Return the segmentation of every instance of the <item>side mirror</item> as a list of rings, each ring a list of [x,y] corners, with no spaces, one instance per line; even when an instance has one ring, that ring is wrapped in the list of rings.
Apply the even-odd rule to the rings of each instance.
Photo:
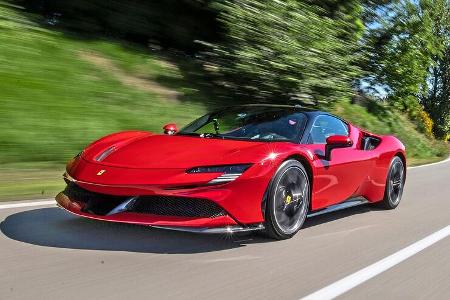
[[[172,135],[175,134],[178,130],[176,124],[172,123],[168,123],[170,124],[166,124],[163,128],[164,132],[164,134]]]
[[[331,136],[326,139],[325,154],[325,160],[331,161],[331,151],[336,148],[340,148],[351,147],[353,144],[352,140],[347,136],[341,135],[333,135],[335,136]]]

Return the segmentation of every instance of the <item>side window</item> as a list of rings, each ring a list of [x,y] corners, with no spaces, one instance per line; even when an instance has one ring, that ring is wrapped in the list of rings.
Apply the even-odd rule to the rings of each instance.
[[[322,115],[317,117],[311,129],[309,139],[311,143],[316,144],[325,144],[328,137],[334,135],[344,135],[348,136],[349,134],[348,127],[345,123],[338,119],[334,117],[326,115]]]

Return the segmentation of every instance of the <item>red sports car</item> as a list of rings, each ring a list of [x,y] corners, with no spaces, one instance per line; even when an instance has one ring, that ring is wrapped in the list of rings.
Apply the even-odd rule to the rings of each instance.
[[[232,107],[203,116],[178,131],[174,123],[164,126],[164,135],[141,131],[128,131],[111,134],[91,144],[69,162],[64,177],[68,187],[56,197],[59,206],[77,215],[94,219],[205,233],[225,233],[260,230],[277,239],[291,238],[302,226],[306,217],[365,202],[378,203],[386,209],[393,209],[399,204],[406,176],[405,146],[396,138],[369,133],[329,113],[304,109],[296,106],[245,105]]]

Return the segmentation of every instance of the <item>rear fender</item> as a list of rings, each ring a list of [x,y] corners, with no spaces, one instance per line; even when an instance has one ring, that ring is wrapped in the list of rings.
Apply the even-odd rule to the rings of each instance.
[[[395,136],[389,135],[383,136],[375,136],[381,139],[380,144],[373,150],[367,150],[372,151],[376,154],[376,161],[373,169],[368,173],[368,182],[361,187],[360,192],[369,202],[377,202],[383,199],[385,190],[386,180],[390,164],[394,156],[399,155],[404,162],[406,172],[406,157],[405,146]]]

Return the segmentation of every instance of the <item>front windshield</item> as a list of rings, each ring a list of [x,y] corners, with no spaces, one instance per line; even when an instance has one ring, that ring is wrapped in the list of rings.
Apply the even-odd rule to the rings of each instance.
[[[299,140],[306,124],[306,115],[293,109],[295,108],[276,107],[240,106],[242,107],[235,107],[203,116],[191,123],[181,130],[178,134],[183,135],[191,135],[203,137],[215,137],[227,139],[262,140],[263,141],[290,141],[294,142]]]

